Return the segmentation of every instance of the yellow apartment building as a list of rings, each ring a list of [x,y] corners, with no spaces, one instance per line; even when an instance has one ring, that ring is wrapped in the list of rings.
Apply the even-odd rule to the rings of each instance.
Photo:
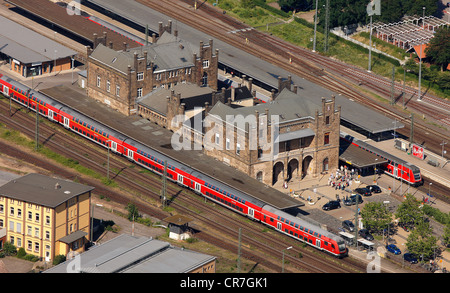
[[[90,206],[91,192],[95,188],[63,179],[49,177],[39,174],[28,174],[0,186],[0,235],[4,235],[4,240],[12,243],[18,248],[23,247],[28,254],[33,254],[48,261],[53,260],[56,255],[67,255],[70,251],[84,252],[85,244],[89,242],[91,234]]]

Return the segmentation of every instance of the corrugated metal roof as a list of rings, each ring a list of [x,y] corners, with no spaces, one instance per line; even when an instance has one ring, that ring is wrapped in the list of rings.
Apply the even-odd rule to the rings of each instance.
[[[215,259],[215,257],[199,253],[179,249],[170,245],[170,243],[146,237],[138,237],[125,234],[122,234],[114,238],[79,255],[77,259],[69,260],[44,272],[45,273],[60,273],[73,272],[96,273],[180,273],[187,272],[198,266]]]
[[[9,56],[26,64],[44,62],[76,55],[76,52],[48,38],[43,36],[0,15],[0,52],[1,52]]]

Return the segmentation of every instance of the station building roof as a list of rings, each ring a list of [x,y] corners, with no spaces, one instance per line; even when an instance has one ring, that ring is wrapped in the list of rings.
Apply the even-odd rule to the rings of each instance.
[[[387,163],[387,160],[373,153],[371,153],[357,146],[353,145],[349,143],[348,144],[342,143],[342,139],[339,151],[339,159],[344,162],[357,168],[362,168],[374,166],[381,164]]]
[[[146,237],[138,237],[125,234],[122,234],[79,255],[79,266],[74,266],[71,259],[43,272],[46,273],[65,273],[69,272],[80,273],[187,273],[198,267],[215,260],[215,257],[197,252],[179,249],[166,242]]]
[[[78,53],[40,34],[2,16],[0,16],[0,52],[25,64],[45,62],[73,56]]]

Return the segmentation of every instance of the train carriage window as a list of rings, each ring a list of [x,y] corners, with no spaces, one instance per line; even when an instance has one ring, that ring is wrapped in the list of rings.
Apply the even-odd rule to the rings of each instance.
[[[328,242],[326,241],[324,241],[324,245],[327,246],[328,246]]]

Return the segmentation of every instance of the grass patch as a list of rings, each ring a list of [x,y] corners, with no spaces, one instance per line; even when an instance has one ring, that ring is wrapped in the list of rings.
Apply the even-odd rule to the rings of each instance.
[[[91,169],[81,165],[78,161],[71,158],[68,158],[51,150],[43,145],[39,145],[38,151],[35,150],[35,141],[30,139],[26,136],[18,131],[9,129],[4,125],[0,123],[0,136],[1,138],[14,144],[28,149],[28,150],[36,152],[50,159],[59,164],[72,169],[82,174],[101,180],[104,184],[110,186],[115,187],[118,185],[112,180],[108,180],[107,178]]]

